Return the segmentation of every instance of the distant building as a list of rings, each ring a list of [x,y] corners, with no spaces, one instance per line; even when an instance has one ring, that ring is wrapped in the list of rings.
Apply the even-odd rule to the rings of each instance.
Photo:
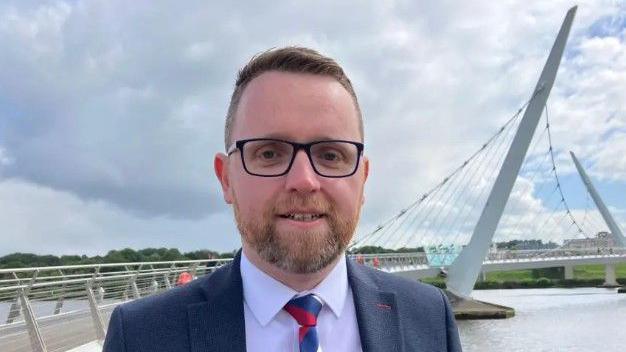
[[[595,238],[573,239],[568,239],[564,240],[564,244],[561,248],[574,249],[604,248],[610,248],[618,246],[614,236],[610,232],[602,231],[597,234]]]

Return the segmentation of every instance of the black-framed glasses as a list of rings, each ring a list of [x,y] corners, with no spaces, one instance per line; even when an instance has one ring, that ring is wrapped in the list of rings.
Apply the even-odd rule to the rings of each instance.
[[[304,150],[315,172],[324,177],[338,178],[351,176],[356,172],[364,147],[363,143],[343,140],[327,140],[308,143],[297,143],[285,140],[265,138],[255,138],[236,141],[226,152],[229,156],[236,151],[240,152],[243,165],[246,172],[252,175],[264,177],[274,177],[284,175],[288,173],[299,150]]]

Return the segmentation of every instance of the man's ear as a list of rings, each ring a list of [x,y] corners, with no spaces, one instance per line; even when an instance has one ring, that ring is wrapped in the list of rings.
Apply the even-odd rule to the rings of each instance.
[[[232,204],[233,201],[232,192],[229,175],[229,163],[228,156],[223,153],[219,153],[215,155],[214,162],[214,170],[217,177],[221,185],[224,199],[227,204]]]
[[[369,175],[369,160],[368,158],[364,156],[363,158],[364,174],[364,185]],[[362,204],[364,204],[365,200],[365,195],[363,195],[362,198]]]
[[[363,157],[364,171],[364,183],[367,179],[369,174],[369,159],[365,156]]]

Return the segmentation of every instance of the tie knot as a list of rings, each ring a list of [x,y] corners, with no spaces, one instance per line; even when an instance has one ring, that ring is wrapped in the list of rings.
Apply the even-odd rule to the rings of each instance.
[[[317,317],[322,307],[322,303],[320,299],[313,294],[309,294],[304,296],[298,297],[291,300],[285,305],[284,309],[297,321],[300,326],[306,326],[311,327],[316,326],[317,321]]]

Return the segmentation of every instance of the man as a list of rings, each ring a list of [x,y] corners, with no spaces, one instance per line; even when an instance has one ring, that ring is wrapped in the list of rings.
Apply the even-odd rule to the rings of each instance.
[[[215,155],[214,166],[226,203],[232,204],[243,247],[231,263],[185,286],[119,306],[112,313],[104,351],[325,351],[461,351],[458,334],[451,308],[444,294],[438,289],[362,266],[346,258],[345,251],[354,233],[364,199],[363,192],[369,169],[369,161],[363,154],[363,123],[356,95],[348,78],[336,62],[310,49],[289,47],[267,51],[257,56],[240,71],[227,115],[225,133],[226,153]]]

